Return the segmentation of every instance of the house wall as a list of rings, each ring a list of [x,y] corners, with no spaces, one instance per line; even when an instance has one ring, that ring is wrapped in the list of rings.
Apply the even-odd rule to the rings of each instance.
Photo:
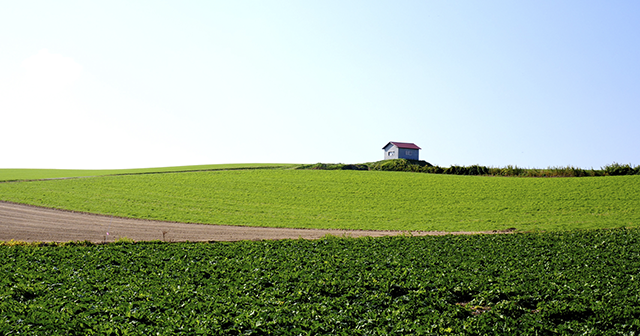
[[[409,149],[399,148],[397,152],[398,156],[397,158],[401,158],[413,160],[419,160],[419,150],[415,149]]]
[[[396,145],[388,144],[384,149],[384,158],[383,160],[395,159],[399,158],[398,156],[399,150]]]

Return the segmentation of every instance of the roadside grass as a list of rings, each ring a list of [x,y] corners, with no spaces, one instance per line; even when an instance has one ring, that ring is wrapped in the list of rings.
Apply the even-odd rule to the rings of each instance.
[[[168,172],[203,171],[212,170],[243,169],[274,168],[292,168],[298,166],[297,164],[248,163],[247,163],[245,164],[222,164],[181,166],[149,168],[120,169],[102,170],[53,169],[0,169],[0,182],[5,181],[15,181],[62,178],[96,176],[131,174],[161,173]]]
[[[253,169],[249,170],[227,170],[200,172],[111,176],[76,179],[0,183],[0,200],[78,211],[136,218],[193,223],[277,227],[378,230],[471,231],[515,229],[522,231],[583,229],[639,226],[640,220],[640,176],[565,178],[523,178],[422,174],[375,171]]]

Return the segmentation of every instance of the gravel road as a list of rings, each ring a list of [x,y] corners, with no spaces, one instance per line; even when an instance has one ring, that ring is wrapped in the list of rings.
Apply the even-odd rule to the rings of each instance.
[[[291,239],[317,239],[326,235],[360,237],[365,236],[376,237],[410,233],[400,231],[385,231],[301,229],[254,227],[201,224],[191,224],[123,218],[52,209],[0,201],[0,241],[16,240],[30,242],[53,242],[82,241],[87,240],[95,243],[112,242],[121,237],[125,237],[138,241],[160,240],[177,242],[182,241],[225,241]],[[410,232],[413,235],[475,234],[480,233],[496,233],[494,232],[420,232]]]

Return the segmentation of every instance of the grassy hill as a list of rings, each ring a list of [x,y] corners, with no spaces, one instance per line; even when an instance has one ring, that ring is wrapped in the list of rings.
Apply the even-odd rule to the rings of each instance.
[[[604,228],[639,225],[640,217],[640,176],[564,178],[524,178],[422,174],[399,172],[342,170],[292,170],[274,169],[220,170],[213,171],[105,176],[77,179],[0,183],[0,200],[10,201],[64,209],[128,217],[198,223],[282,227],[393,230],[443,230],[447,231],[516,229],[521,230],[558,230],[580,228]]]
[[[172,172],[203,171],[216,170],[243,169],[285,168],[299,166],[295,164],[281,164],[259,163],[251,164],[223,164],[182,166],[149,168],[100,170],[85,170],[63,169],[0,169],[0,181],[15,181],[62,178],[95,176],[138,174]]]

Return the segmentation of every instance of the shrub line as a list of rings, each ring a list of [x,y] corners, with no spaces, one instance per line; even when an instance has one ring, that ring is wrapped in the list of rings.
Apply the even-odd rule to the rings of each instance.
[[[634,167],[629,164],[623,164],[614,163],[601,168],[600,170],[588,169],[584,169],[571,166],[563,167],[549,167],[545,169],[533,168],[523,168],[516,166],[509,165],[503,168],[497,167],[490,167],[478,165],[464,166],[453,165],[449,167],[445,167],[435,166],[425,161],[401,159],[386,160],[359,164],[335,164],[319,163],[299,166],[295,169],[318,170],[361,170],[417,172],[435,174],[462,175],[487,176],[524,177],[573,177],[606,176],[640,175],[640,164]]]

